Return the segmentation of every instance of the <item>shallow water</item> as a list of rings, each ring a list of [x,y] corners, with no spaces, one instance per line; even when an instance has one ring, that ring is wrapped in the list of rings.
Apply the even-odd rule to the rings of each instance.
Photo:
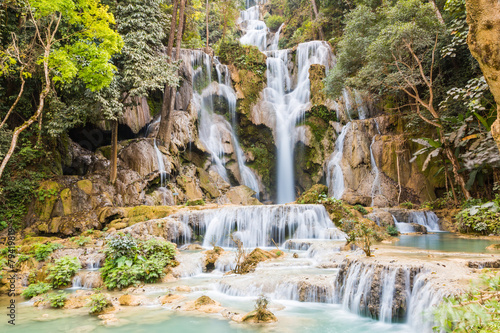
[[[398,241],[392,245],[397,246],[412,247],[427,250],[433,250],[451,252],[485,253],[489,253],[494,251],[486,250],[486,247],[493,244],[498,243],[498,241],[494,241],[482,239],[474,239],[462,238],[454,234],[445,232],[439,232],[441,233],[436,233],[424,235],[403,235],[399,236],[399,241]]]

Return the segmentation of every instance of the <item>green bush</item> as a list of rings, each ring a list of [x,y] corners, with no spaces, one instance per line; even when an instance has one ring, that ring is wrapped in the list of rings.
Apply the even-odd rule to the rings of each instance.
[[[49,300],[51,307],[56,308],[60,308],[64,306],[67,299],[67,296],[65,292],[63,291],[58,291],[60,292],[49,295]]]
[[[364,215],[368,214],[368,211],[365,209],[366,208],[358,204],[353,207],[353,208],[358,211],[362,214]]]
[[[100,293],[94,293],[90,298],[90,308],[89,313],[92,314],[96,314],[100,313],[113,304],[111,302],[104,294]]]
[[[51,285],[47,283],[42,282],[38,282],[40,283],[31,284],[22,292],[22,296],[23,296],[28,299],[30,299],[35,296],[46,293],[52,289]]]
[[[186,206],[194,206],[205,205],[205,203],[203,199],[198,199],[194,200],[189,200],[186,202]]]
[[[274,31],[278,30],[282,23],[283,25],[284,21],[284,17],[276,15],[270,15],[265,18],[265,22],[267,26],[270,30]]]
[[[68,285],[71,281],[71,279],[77,272],[81,267],[80,261],[75,257],[66,256],[56,260],[54,264],[49,266],[47,279],[51,284],[55,288],[56,288]]]
[[[163,276],[165,267],[172,264],[175,254],[176,249],[174,244],[160,240],[154,239],[143,241],[137,240],[128,235],[122,235],[109,240],[105,251],[106,259],[103,268],[101,268],[102,276],[104,283],[108,289],[121,289],[132,285],[136,285],[143,281],[147,283],[155,282]]]
[[[413,209],[414,205],[412,202],[406,201],[407,202],[400,203],[400,206],[407,209]]]
[[[90,237],[80,236],[78,238],[74,237],[71,238],[71,241],[78,245],[80,247],[84,246],[86,244],[91,242],[91,238]]]
[[[397,236],[399,235],[399,231],[398,230],[395,226],[389,225],[386,229],[388,234],[391,236]]]
[[[52,252],[63,247],[61,244],[57,243],[47,243],[45,244],[36,244],[35,247],[34,254],[37,261],[44,261],[49,257]]]
[[[500,234],[500,206],[495,202],[488,202],[479,206],[472,206],[459,212],[455,217],[459,231],[464,233],[471,232],[475,232],[487,235],[490,234]]]

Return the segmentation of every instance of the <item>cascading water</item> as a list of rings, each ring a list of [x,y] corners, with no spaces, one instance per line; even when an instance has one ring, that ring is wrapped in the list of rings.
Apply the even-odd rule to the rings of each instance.
[[[157,157],[159,172],[160,173],[161,187],[164,187],[165,185],[166,175],[166,171],[163,158],[163,155],[158,148],[156,143],[156,139],[154,139],[154,146]]]
[[[204,84],[209,84],[200,93],[194,88],[194,93],[193,100],[199,112],[199,136],[200,140],[210,153],[214,164],[214,169],[229,183],[229,177],[225,165],[225,155],[230,145],[235,155],[241,182],[256,192],[258,197],[260,190],[259,183],[254,173],[244,164],[244,155],[234,130],[236,109],[236,95],[231,85],[230,74],[227,66],[220,64],[216,59],[214,62],[217,75],[217,82],[212,82],[212,62],[209,55],[201,51],[193,51],[191,61],[193,77],[193,85],[200,88]],[[232,120],[233,126],[221,115],[215,113],[214,96],[218,96],[224,99],[227,104],[228,110]]]
[[[348,124],[343,127],[341,132],[335,143],[335,150],[332,154],[327,165],[327,175],[326,180],[329,191],[329,195],[337,199],[341,199],[345,189],[343,172],[342,168],[340,164],[343,156],[344,142],[346,135],[351,125],[350,121]]]
[[[381,193],[381,188],[380,173],[375,160],[372,147],[375,142],[376,136],[375,134],[372,139],[372,141],[370,145],[370,156],[372,169],[375,175],[373,183],[372,182],[371,197],[372,197],[371,206],[374,206],[374,200],[376,195],[380,195]],[[377,120],[375,119],[374,119],[377,131],[380,136],[380,132]]]
[[[282,29],[284,25],[284,23],[282,23],[275,34],[271,43],[269,47],[270,52],[271,51],[274,51],[279,49],[279,39],[281,32]]]
[[[172,216],[193,228],[193,233],[203,236],[203,247],[209,247],[213,244],[225,247],[235,247],[234,241],[230,239],[232,235],[243,242],[243,246],[249,248],[273,246],[274,242],[281,245],[289,238],[294,239],[333,239],[344,240],[346,235],[334,226],[323,205],[272,205],[268,206],[227,207],[211,210],[193,211]]]
[[[413,211],[409,213],[408,222],[410,223],[414,223],[422,225],[426,227],[428,231],[433,232],[441,231],[441,230],[438,223],[439,219],[435,213],[431,211]]]
[[[276,117],[275,139],[277,148],[277,203],[287,203],[295,200],[294,159],[294,150],[296,135],[296,125],[304,119],[305,112],[310,108],[310,92],[309,69],[312,64],[319,64],[324,66],[328,72],[333,55],[331,49],[325,41],[315,41],[299,44],[296,51],[296,57],[298,73],[295,88],[292,89],[292,77],[288,70],[290,50],[278,50],[279,37],[280,31],[277,31],[269,49],[266,53],[267,59],[267,86],[264,90],[264,98],[272,107],[272,111]],[[243,36],[239,41],[243,44],[256,45],[262,52],[266,47],[265,37],[268,29],[263,21],[259,21],[259,7],[255,6],[241,12],[242,24],[247,27]]]

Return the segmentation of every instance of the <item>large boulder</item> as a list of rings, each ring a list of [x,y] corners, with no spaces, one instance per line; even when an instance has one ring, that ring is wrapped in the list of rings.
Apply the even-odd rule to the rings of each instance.
[[[219,203],[224,204],[230,203],[236,205],[261,205],[260,201],[253,196],[257,193],[245,185],[241,185],[234,187],[230,188],[225,194],[218,199]]]

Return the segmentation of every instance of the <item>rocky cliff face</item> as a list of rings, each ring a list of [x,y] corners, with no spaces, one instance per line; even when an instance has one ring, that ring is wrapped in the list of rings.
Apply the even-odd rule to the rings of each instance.
[[[500,19],[500,2],[497,0],[466,0],[467,18],[467,22],[470,28],[467,41],[472,54],[478,60],[479,64],[497,104],[498,113],[500,116]],[[500,150],[500,118],[497,119],[490,130]]]

